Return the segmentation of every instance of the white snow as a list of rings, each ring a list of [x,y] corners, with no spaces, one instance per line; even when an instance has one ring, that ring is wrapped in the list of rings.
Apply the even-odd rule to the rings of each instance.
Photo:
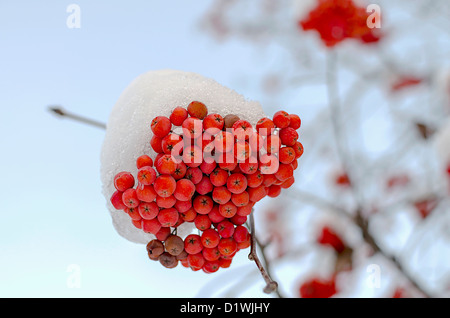
[[[177,106],[186,107],[191,101],[196,100],[203,102],[208,108],[208,113],[218,113],[223,116],[233,113],[255,125],[258,120],[265,116],[261,106],[258,102],[248,100],[236,92],[220,84],[213,80],[194,73],[172,70],[160,70],[145,73],[136,78],[124,91],[111,111],[101,152],[101,173],[102,191],[112,218],[114,227],[121,236],[133,242],[145,244],[155,237],[135,227],[126,213],[116,210],[110,203],[110,197],[115,190],[113,183],[114,176],[121,171],[130,171],[135,177],[137,170],[135,164],[136,159],[141,155],[146,154],[154,158],[156,154],[151,148],[149,142],[152,136],[150,125],[152,119],[159,115],[169,116],[172,110]],[[179,231],[185,228],[184,223]]]
[[[308,16],[309,12],[310,12],[317,6],[318,2],[315,0],[292,0],[292,9],[294,17],[297,21],[302,20]]]

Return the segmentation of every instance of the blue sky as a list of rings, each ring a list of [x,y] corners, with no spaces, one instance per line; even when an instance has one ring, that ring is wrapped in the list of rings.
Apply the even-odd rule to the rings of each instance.
[[[66,24],[68,1],[0,1],[0,134],[2,178],[0,184],[1,201],[0,244],[0,297],[141,297],[194,296],[212,277],[202,273],[192,273],[182,268],[171,271],[163,270],[158,264],[147,261],[145,247],[128,242],[115,232],[102,195],[99,174],[99,156],[104,134],[102,130],[71,121],[57,118],[47,111],[47,105],[58,104],[73,112],[105,122],[112,107],[123,90],[136,76],[149,70],[169,68],[196,72],[215,79],[225,85],[232,86],[234,70],[245,70],[252,53],[240,43],[232,42],[220,46],[198,29],[198,20],[209,5],[209,1],[178,1],[76,1],[80,8],[81,29],[69,29]],[[71,268],[79,269],[81,288],[70,288]]]

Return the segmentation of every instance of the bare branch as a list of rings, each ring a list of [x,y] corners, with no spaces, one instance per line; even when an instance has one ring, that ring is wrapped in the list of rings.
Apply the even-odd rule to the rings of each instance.
[[[106,129],[106,124],[98,121],[87,118],[86,117],[75,114],[68,112],[59,106],[49,106],[49,111],[61,117],[69,118],[76,121],[103,129]]]

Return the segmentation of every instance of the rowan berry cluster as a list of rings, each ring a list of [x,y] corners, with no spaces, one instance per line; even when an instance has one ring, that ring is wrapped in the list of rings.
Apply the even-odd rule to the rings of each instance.
[[[208,114],[207,108],[202,102],[194,101],[185,108],[176,106],[169,117],[156,116],[149,125],[153,135],[149,144],[157,154],[154,160],[145,154],[136,159],[137,174],[136,178],[128,171],[119,172],[114,179],[115,192],[111,195],[111,202],[117,210],[122,210],[129,215],[133,225],[147,233],[154,234],[156,238],[146,245],[149,259],[158,260],[164,267],[173,268],[180,262],[185,267],[210,273],[229,266],[235,253],[250,246],[251,236],[245,224],[254,204],[266,196],[277,197],[282,189],[290,187],[294,182],[294,171],[298,165],[297,161],[303,153],[303,146],[297,139],[301,121],[299,116],[282,111],[275,113],[272,119],[264,117],[258,121],[255,128],[247,121],[233,115]],[[175,234],[177,227],[184,222],[192,222],[198,231],[183,238]]]

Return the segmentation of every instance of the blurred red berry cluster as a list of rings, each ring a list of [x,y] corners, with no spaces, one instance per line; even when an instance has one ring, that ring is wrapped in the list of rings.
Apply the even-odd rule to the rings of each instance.
[[[351,0],[318,0],[317,5],[313,10],[309,12],[308,16],[302,20],[298,22],[299,26],[305,31],[314,30],[318,32],[322,40],[327,47],[332,47],[346,39],[356,39],[364,43],[371,43],[378,42],[380,39],[377,29],[372,29],[367,26],[368,15],[365,7],[359,7]]]

